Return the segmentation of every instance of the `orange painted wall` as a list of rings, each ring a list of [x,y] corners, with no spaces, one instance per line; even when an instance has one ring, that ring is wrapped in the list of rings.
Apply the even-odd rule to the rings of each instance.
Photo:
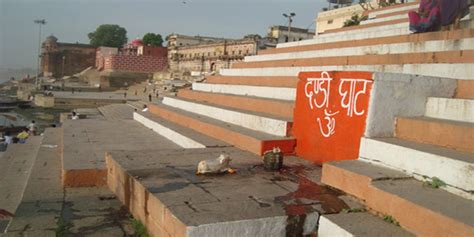
[[[309,160],[320,163],[338,160],[349,160],[358,158],[361,137],[364,133],[368,107],[370,94],[373,82],[372,77],[372,73],[366,72],[303,72],[299,74],[300,81],[298,82],[296,103],[294,113],[293,133],[297,140],[296,151],[297,155]]]

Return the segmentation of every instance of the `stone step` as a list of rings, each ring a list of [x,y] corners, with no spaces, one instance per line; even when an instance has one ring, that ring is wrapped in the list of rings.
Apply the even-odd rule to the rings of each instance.
[[[136,112],[133,114],[134,120],[138,122],[174,143],[183,148],[195,148],[218,147],[225,147],[230,145],[223,142],[198,133],[193,130],[179,125],[145,112]]]
[[[418,143],[392,138],[380,138],[376,139],[362,138],[361,142],[359,159],[366,161],[374,162],[397,170],[403,171],[411,175],[415,175],[415,178],[422,180],[429,179],[437,177],[448,185],[447,190],[472,199],[472,193],[474,190],[474,169],[472,169],[474,162],[472,153],[462,152],[452,150],[436,146]]]
[[[317,233],[317,222],[320,215],[338,213],[348,206],[338,193],[312,181],[309,177],[320,176],[320,167],[309,162],[289,155],[285,157],[285,172],[263,172],[261,166],[262,162],[257,155],[234,148],[207,148],[203,149],[188,149],[129,152],[117,151],[107,154],[108,186],[137,219],[146,225],[150,236],[196,237],[247,236],[270,236],[274,237],[295,236],[311,236]],[[202,160],[217,158],[222,153],[228,154],[232,160],[230,166],[238,172],[232,174],[210,175],[196,175],[196,165]]]
[[[231,124],[215,119],[213,115],[209,117],[204,116],[166,105],[162,104],[149,104],[149,112],[162,118],[180,125],[189,128],[206,135],[225,142],[244,150],[252,152],[258,155],[262,155],[266,151],[271,149],[274,147],[279,147],[284,153],[289,154],[294,153],[295,142],[295,138],[277,136],[257,131]]]
[[[402,14],[395,14],[390,16],[380,17],[375,18],[363,21],[360,22],[360,25],[366,25],[375,23],[379,23],[384,22],[397,20],[404,19],[408,19],[408,15],[406,11],[404,11],[400,13]]]
[[[393,22],[389,22],[384,25],[361,29],[353,29],[351,30],[341,29],[346,31],[323,34],[315,36],[314,39],[293,42],[278,44],[276,48],[282,48],[299,46],[317,44],[322,43],[335,42],[366,39],[394,36],[406,35],[410,34],[408,22],[403,22],[396,24],[391,23]],[[473,21],[466,18],[461,20],[460,29],[466,29],[472,28]]]
[[[472,63],[453,63],[449,64],[435,63],[428,63],[424,64],[397,64],[375,65],[342,65],[320,66],[283,67],[250,68],[230,69],[223,69],[219,72],[225,76],[296,76],[301,72],[328,71],[361,71],[365,72],[369,71],[374,72],[397,73],[402,74],[409,74],[422,76],[439,77],[461,80],[474,80],[474,68]],[[395,64],[399,62],[391,62]]]
[[[355,55],[343,56],[321,57],[303,58],[288,59],[251,62],[242,62],[234,63],[232,67],[233,69],[246,68],[264,68],[297,67],[324,66],[347,65],[379,65],[402,64],[440,64],[463,63],[474,63],[474,50],[468,50],[438,51],[415,53],[408,50],[408,53],[403,53],[380,55]]]
[[[283,117],[291,121],[293,116],[294,103],[280,100],[264,99],[256,97],[244,96],[239,96],[223,94],[211,93],[183,89],[178,92],[178,97],[200,102],[204,102],[241,110],[245,110],[275,116]]]
[[[414,235],[391,223],[384,221],[380,218],[366,212],[362,212],[358,213],[343,213],[328,215],[324,215],[320,217],[318,228],[318,237],[353,236],[382,236],[401,237],[414,236]]]
[[[421,143],[430,144],[462,151],[474,153],[474,123],[461,122],[449,120],[444,120],[424,117],[408,118],[402,118],[400,117],[396,119],[395,134],[396,137],[402,139]]]
[[[245,77],[215,76],[211,76],[206,78],[206,82],[212,84],[220,84],[243,85],[252,86],[275,87],[281,87],[296,88],[298,80],[298,77],[277,77],[279,76],[271,77]]]
[[[378,18],[384,15],[398,12],[403,11],[418,9],[419,5],[419,1],[415,1],[417,2],[408,3],[397,5],[380,8],[372,10],[365,12],[365,15],[367,15],[369,19],[376,18]]]
[[[367,31],[382,30],[388,29],[391,28],[397,28],[402,27],[409,26],[408,21],[409,20],[405,18],[403,19],[399,19],[387,21],[372,23],[367,24],[363,25],[358,25],[328,30],[323,33],[323,35],[327,35],[340,34],[355,33]]]
[[[383,215],[385,219],[395,221],[403,228],[419,236],[474,236],[474,202],[442,190],[433,188],[421,182],[415,180],[400,172],[361,161],[354,161],[348,161],[327,163],[323,165],[322,182],[363,200],[368,208]]]
[[[311,44],[298,46],[277,48],[258,51],[258,55],[263,55],[283,53],[303,52],[310,51],[345,48],[380,45],[391,44],[409,43],[416,44],[428,41],[457,40],[474,37],[474,29],[458,29],[460,30],[431,32],[416,34],[399,35],[382,37],[382,36],[367,39],[349,40],[345,41],[329,42],[315,44]]]
[[[133,109],[130,105],[124,104],[110,104],[112,105],[108,105],[100,107],[98,109],[105,118],[109,120],[132,119],[133,119],[133,115],[134,107]]]
[[[62,129],[63,147],[61,155],[62,162],[61,173],[62,181],[64,187],[100,187],[106,185],[105,153],[110,150],[129,150],[164,149],[178,148],[180,147],[167,139],[144,127],[139,123],[133,120],[123,120],[85,119],[83,120],[69,120],[62,124]]]
[[[455,98],[464,99],[474,99],[474,81],[466,80],[458,80],[457,83],[457,89]]]
[[[465,122],[474,123],[474,100],[470,99],[462,99],[440,98],[430,97],[427,101],[425,116],[428,117],[442,119],[452,120],[461,122]]]
[[[15,213],[15,217],[11,221],[6,236],[55,236],[55,231],[58,226],[58,221],[61,215],[61,210],[63,206],[63,201],[64,195],[60,177],[61,157],[60,151],[61,149],[61,128],[47,128],[44,133],[42,145],[39,149],[25,188],[23,196],[18,199],[20,203]]]
[[[307,51],[301,51],[289,53],[282,53],[266,55],[247,56],[245,59],[245,63],[256,62],[295,59],[312,58],[349,56],[376,55],[401,54],[451,51],[466,50],[474,50],[474,38],[465,38],[458,40],[438,40],[426,41],[414,43],[410,42],[389,44],[378,44],[366,46],[337,48]]]
[[[163,104],[197,114],[213,118],[224,122],[243,127],[253,130],[283,137],[291,135],[291,131],[292,123],[291,119],[273,115],[274,116],[265,115],[261,113],[251,112],[228,107],[220,106],[205,102],[198,102],[181,98],[169,97],[164,97]]]
[[[296,99],[296,88],[276,87],[257,86],[239,85],[216,84],[204,83],[192,83],[192,89],[196,91],[218,93],[235,95],[250,96],[258,97],[263,98],[284,100],[293,101]]]
[[[10,144],[5,153],[0,159],[2,163],[1,165],[0,188],[0,209],[4,209],[11,213],[15,213],[22,199],[31,171],[36,159],[38,151],[40,148],[42,137],[38,136],[30,137],[25,144]],[[3,225],[4,220],[0,220],[0,234],[5,232],[9,219]]]

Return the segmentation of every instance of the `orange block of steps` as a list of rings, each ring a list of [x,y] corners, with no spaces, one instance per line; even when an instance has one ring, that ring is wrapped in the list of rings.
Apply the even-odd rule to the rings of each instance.
[[[370,94],[373,82],[372,77],[372,73],[364,72],[304,72],[299,74],[300,80],[297,89],[297,94],[294,117],[293,133],[297,140],[296,153],[297,155],[309,160],[321,163],[331,161],[357,159],[359,152],[360,141],[365,129],[366,120]]]

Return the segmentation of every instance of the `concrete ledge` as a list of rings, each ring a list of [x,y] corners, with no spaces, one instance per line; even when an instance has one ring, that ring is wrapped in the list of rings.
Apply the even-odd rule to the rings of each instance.
[[[446,31],[430,32],[418,34],[401,35],[393,36],[378,37],[366,39],[350,40],[346,41],[330,42],[297,46],[281,48],[270,49],[259,51],[257,55],[263,55],[283,53],[287,53],[309,51],[332,49],[357,47],[381,45],[386,44],[415,43],[421,43],[427,41],[454,40],[458,40],[466,38],[472,38],[474,35],[474,29],[459,29],[461,30]]]
[[[279,87],[296,88],[297,83],[298,81],[298,77],[277,77],[279,76],[271,77],[240,77],[218,76],[213,76],[206,78],[206,83],[215,84],[222,84],[241,85],[252,86],[275,87]]]
[[[464,191],[466,196],[470,196],[473,200],[472,194],[468,194],[474,191],[474,181],[472,178],[474,175],[474,161],[470,153],[453,151],[448,149],[391,138],[383,139],[372,139],[365,138],[361,139],[360,160],[372,162],[414,175],[418,178],[423,181],[427,178],[437,177],[450,186],[458,189]]]
[[[474,49],[474,38],[466,38],[459,40],[442,40],[418,42],[397,43],[391,44],[379,44],[367,46],[336,48],[308,51],[302,51],[287,53],[264,54],[264,55],[249,56],[245,57],[245,62],[260,62],[267,61],[282,60],[323,57],[357,56],[368,55],[378,55],[401,54],[412,53],[433,52],[437,52],[461,50],[470,50]]]
[[[244,150],[252,152],[257,155],[261,155],[266,151],[278,146],[286,154],[293,154],[296,143],[295,139],[290,137],[289,138],[277,136],[252,130],[242,127],[223,122],[219,120],[189,112],[169,106],[161,104],[149,104],[149,112],[168,121],[171,121],[184,127],[192,129],[207,136],[226,142]]]
[[[296,67],[277,67],[255,68],[229,69],[223,69],[219,72],[225,76],[297,76],[300,72],[315,71],[368,71],[386,73],[394,73],[414,75],[437,77],[441,77],[462,80],[474,80],[474,67],[469,63],[464,64],[462,63],[445,64],[437,63],[435,64],[398,64],[376,65],[366,65],[318,66]],[[461,68],[464,70],[459,70]]]
[[[404,228],[418,236],[470,236],[474,234],[474,207],[471,201],[449,193],[443,190],[435,189],[426,186],[422,183],[409,178],[402,173],[396,171],[360,161],[343,161],[324,164],[323,169],[322,182],[353,195],[360,199],[364,200],[367,207],[383,215],[391,216]]]
[[[233,148],[200,149],[128,152],[118,151],[111,152],[107,155],[108,179],[109,186],[122,202],[148,229],[151,236],[209,236],[286,236],[290,234],[300,236],[315,234],[320,213],[325,214],[339,212],[348,205],[337,196],[337,192],[324,188],[307,178],[306,173],[316,174],[320,168],[305,161],[291,157],[286,157],[286,171],[281,173],[266,172],[259,166],[261,162],[256,155]],[[237,174],[226,174],[215,176],[195,176],[195,165],[201,160],[219,156],[222,153],[227,153],[233,160],[230,165],[237,170]],[[295,175],[296,170],[303,171]],[[303,202],[308,204],[298,204]]]
[[[319,222],[318,237],[336,237],[375,236],[384,236],[399,237],[414,236],[414,235],[393,224],[387,223],[380,218],[365,212],[360,213],[344,213],[321,216]]]
[[[411,118],[399,118],[396,119],[395,136],[398,138],[415,142],[435,145],[456,150],[474,153],[474,123],[470,123],[421,117]]]
[[[296,97],[296,88],[271,87],[258,86],[236,85],[215,84],[199,83],[192,83],[192,89],[194,90],[206,92],[219,93],[238,95],[251,96],[264,98],[285,100],[294,101]],[[296,76],[296,74],[292,76]]]
[[[310,58],[294,58],[278,60],[251,62],[239,62],[233,64],[232,68],[236,69],[243,68],[255,68],[278,67],[298,67],[321,66],[344,65],[381,65],[397,63],[398,64],[437,64],[460,63],[474,63],[474,50],[433,51],[427,52],[414,52],[410,49],[408,53],[388,54],[358,55],[323,57],[318,56]]]
[[[425,116],[434,118],[452,120],[456,121],[474,123],[474,100],[466,99],[460,99],[442,98],[430,97],[427,101]]]
[[[289,136],[291,133],[292,122],[286,121],[281,118],[265,116],[258,114],[252,114],[252,113],[240,110],[229,109],[224,107],[220,107],[207,103],[202,102],[198,103],[197,102],[169,97],[165,97],[163,100],[163,104],[197,114],[213,118],[225,122],[250,129],[282,137]]]
[[[191,129],[180,126],[179,125],[160,118],[149,113],[137,113],[137,111],[134,115],[135,120],[141,123],[145,126],[151,129],[155,132],[166,138],[172,142],[184,148],[188,149],[195,148],[218,147],[226,147],[231,145],[211,138],[196,132]]]
[[[402,6],[398,6],[386,8],[382,8],[378,9],[375,11],[371,11],[368,15],[369,19],[381,17],[379,16],[388,14],[393,13],[394,13],[402,11],[413,10],[417,10],[419,6],[419,5],[418,1],[417,3],[411,3],[405,4]]]
[[[255,97],[245,96],[239,96],[222,94],[202,92],[191,90],[180,90],[177,97],[200,102],[204,102],[221,106],[224,106],[241,110],[245,110],[254,112],[267,114],[273,116],[283,117],[287,119],[287,121],[292,121],[294,104],[295,103],[286,101],[278,100],[264,99]]]

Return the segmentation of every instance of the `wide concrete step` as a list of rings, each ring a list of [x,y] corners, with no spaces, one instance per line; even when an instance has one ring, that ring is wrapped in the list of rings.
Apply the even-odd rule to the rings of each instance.
[[[31,173],[31,170],[36,160],[37,154],[41,144],[42,137],[38,136],[30,137],[25,144],[10,144],[5,154],[0,159],[1,164],[0,171],[1,169],[0,178],[0,209],[4,209],[11,213],[15,213],[21,201]],[[0,234],[5,232],[5,230],[8,225],[9,220],[0,219]]]
[[[339,28],[335,29],[327,30],[322,34],[324,35],[333,35],[338,34],[338,35],[350,33],[354,33],[367,31],[382,30],[401,27],[408,26],[408,19],[404,18],[405,19],[399,19],[387,21],[372,23],[367,24],[363,25],[362,24],[353,26]]]
[[[298,80],[298,77],[277,77],[279,76],[271,77],[246,77],[216,76],[211,76],[206,78],[206,82],[212,84],[220,84],[243,85],[252,86],[275,87],[279,87],[296,88]]]
[[[228,123],[277,136],[290,136],[291,132],[292,122],[289,118],[285,118],[281,116],[271,116],[260,113],[252,112],[213,104],[205,102],[198,102],[181,98],[171,97],[165,97],[163,100],[163,104],[197,114],[213,118]]]
[[[398,54],[436,52],[465,50],[474,50],[474,38],[465,38],[458,40],[437,40],[418,42],[415,43],[411,42],[388,44],[379,44],[364,46],[335,48],[307,51],[302,51],[287,53],[282,53],[266,55],[247,56],[244,62],[257,62],[281,60],[297,59],[321,57],[359,56],[366,55],[377,55]]]
[[[220,84],[200,83],[192,83],[192,89],[198,91],[217,93],[229,94],[236,95],[251,96],[263,98],[274,99],[293,101],[296,99],[296,88],[276,87],[259,86],[237,85]]]
[[[335,49],[378,45],[408,43],[417,44],[429,41],[439,41],[444,40],[448,41],[452,40],[454,41],[474,37],[474,29],[459,29],[461,30],[445,31],[431,32],[416,34],[399,35],[382,37],[382,36],[372,38],[364,39],[330,42],[289,47],[285,47],[263,50],[259,51],[257,55],[263,55],[285,53],[301,52],[321,50]]]
[[[403,171],[411,175],[415,175],[415,178],[422,180],[429,179],[436,177],[444,182],[448,185],[448,190],[460,195],[473,199],[472,194],[474,190],[474,179],[471,178],[474,176],[474,159],[472,153],[460,152],[436,146],[418,143],[392,138],[380,138],[376,139],[362,138],[361,143],[359,159],[376,163],[398,170]]]
[[[283,117],[288,119],[288,121],[292,121],[293,113],[294,103],[292,102],[254,97],[222,94],[203,92],[191,90],[187,90],[183,89],[178,92],[178,97],[190,100],[207,103],[213,104],[226,107],[266,114],[266,115]]]
[[[474,202],[442,190],[430,187],[422,182],[417,181],[400,172],[358,160],[328,163],[323,165],[322,182],[356,197],[364,201],[368,208],[383,215],[387,219],[395,221],[403,228],[419,236],[474,236]]]
[[[189,128],[213,138],[220,140],[244,150],[252,152],[258,155],[262,155],[266,151],[278,146],[283,152],[288,154],[293,153],[296,142],[294,138],[288,137],[277,136],[266,133],[260,132],[243,127],[224,122],[220,120],[215,119],[213,115],[209,117],[190,112],[163,104],[149,104],[149,112],[162,118],[185,127]]]
[[[429,64],[474,63],[474,50],[468,50],[436,51],[436,49],[431,49],[435,51],[415,53],[410,50],[405,51],[408,53],[398,53],[382,55],[359,55],[320,57],[319,56],[308,58],[301,58],[273,60],[253,62],[242,62],[234,63],[232,67],[236,69],[243,68],[258,68],[293,67],[325,66],[342,65],[379,65],[402,64]],[[466,47],[472,47],[472,44]]]
[[[474,99],[474,81],[466,80],[458,80],[457,83],[457,88],[455,98],[464,99]]]
[[[436,77],[441,77],[459,80],[474,80],[474,68],[472,63],[444,63],[408,64],[399,64],[395,60],[394,64],[380,65],[344,65],[316,66],[283,67],[246,68],[234,69],[221,69],[220,74],[227,76],[296,76],[301,72],[324,71],[361,71],[365,72],[369,71],[374,72],[397,73]]]
[[[400,12],[396,12],[399,14],[394,14],[389,16],[379,17],[363,21],[360,22],[360,25],[365,25],[370,24],[383,22],[396,20],[403,19],[408,19],[408,12],[406,11],[402,11]]]
[[[307,161],[290,156],[285,157],[285,172],[264,172],[261,166],[262,162],[259,156],[234,148],[208,148],[204,149],[186,149],[143,151],[134,152],[114,151],[107,154],[108,185],[134,217],[144,223],[151,237],[160,236],[186,237],[263,236],[281,237],[288,236],[312,236],[317,234],[317,225],[320,215],[338,213],[349,206],[338,193],[312,180],[321,173],[320,167]],[[202,160],[217,158],[222,153],[228,154],[231,159],[230,166],[238,172],[232,174],[210,175],[196,175],[196,165]]]
[[[357,213],[343,213],[321,216],[319,220],[318,237],[353,236],[380,236],[403,237],[414,236],[413,234],[391,223],[385,221],[378,217],[366,212],[361,212]]]
[[[117,120],[126,119],[130,120],[133,119],[133,114],[134,108],[129,105],[125,104],[110,104],[112,105],[108,105],[100,107],[98,109],[105,118],[109,120]]]
[[[365,13],[368,17],[370,19],[374,18],[378,18],[384,15],[396,13],[402,11],[414,10],[418,9],[419,5],[419,1],[415,1],[417,2],[408,3],[397,5],[380,8],[368,11]]]
[[[58,221],[61,216],[61,211],[63,207],[64,195],[64,190],[61,184],[60,172],[61,160],[60,156],[61,144],[61,128],[47,128],[44,133],[42,144],[37,153],[27,181],[25,183],[23,196],[17,197],[12,196],[19,204],[14,217],[8,227],[8,230],[5,236],[55,236],[55,230],[58,230]],[[26,166],[21,169],[25,171]],[[3,193],[3,189],[1,189],[0,193]]]
[[[225,147],[230,145],[221,141],[211,138],[195,131],[189,128],[184,127],[146,112],[136,112],[133,114],[134,120],[138,122],[174,143],[180,146],[180,147],[189,149],[192,148],[220,147]]]
[[[428,117],[442,119],[452,120],[462,122],[474,123],[474,100],[470,99],[462,99],[440,98],[430,97],[427,101],[425,116]]]
[[[409,118],[399,118],[396,119],[395,134],[396,137],[402,139],[421,143],[430,144],[462,151],[474,153],[474,123],[461,122],[423,117]]]

